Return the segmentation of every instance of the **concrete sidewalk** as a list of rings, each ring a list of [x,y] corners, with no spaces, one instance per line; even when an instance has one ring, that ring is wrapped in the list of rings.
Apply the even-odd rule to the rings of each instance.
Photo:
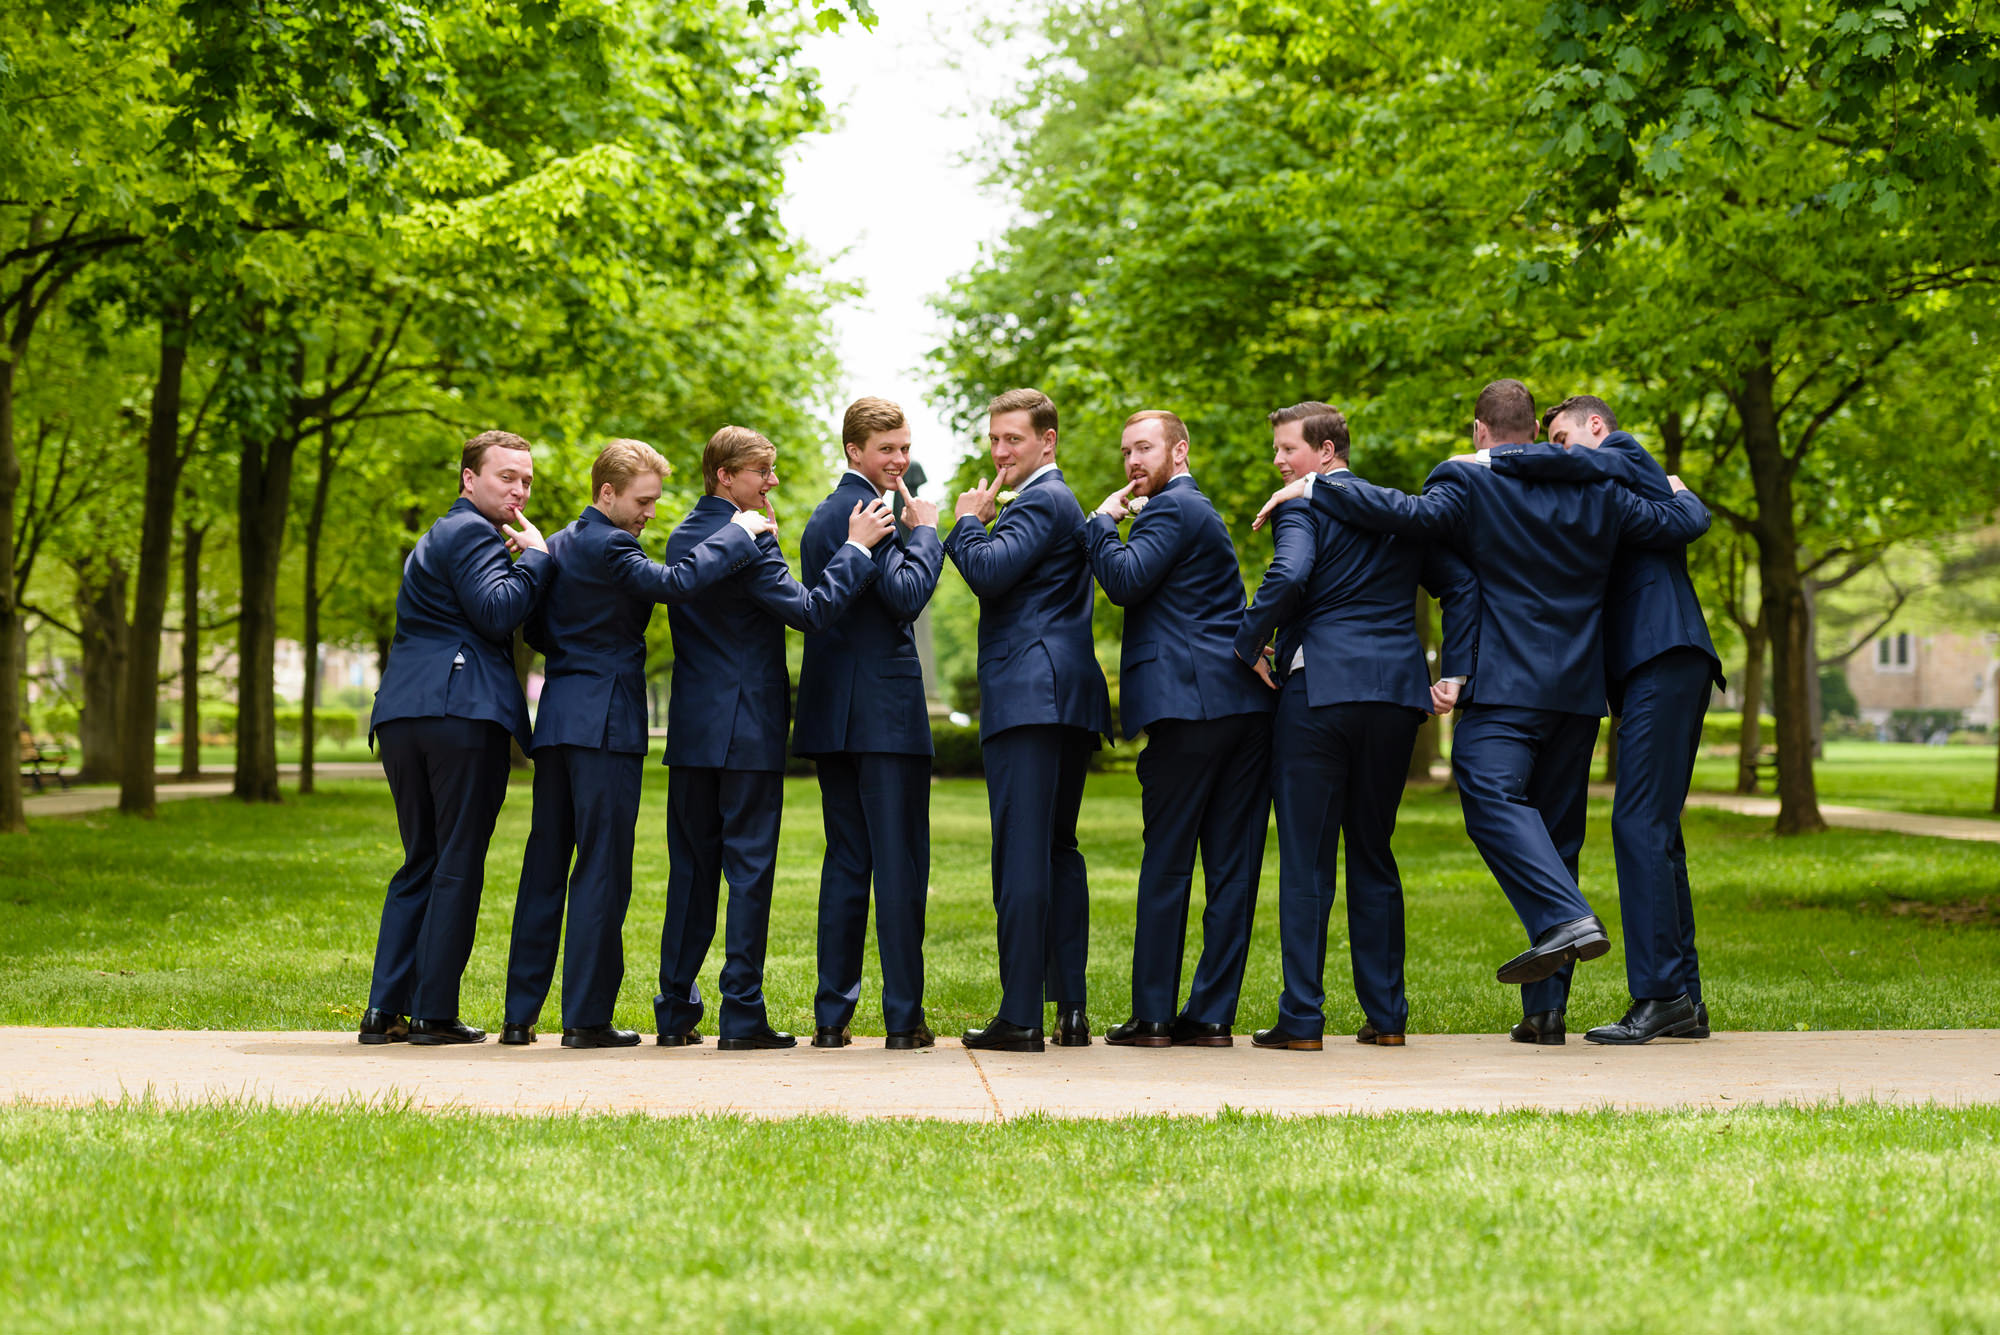
[[[524,1114],[557,1112],[730,1113],[759,1117],[829,1114],[860,1118],[1002,1121],[1033,1114],[1095,1118],[1155,1114],[1211,1115],[1225,1109],[1283,1114],[1737,1107],[1785,1102],[2000,1103],[2000,1030],[1720,1034],[1701,1042],[1664,1040],[1641,1048],[1604,1048],[1576,1038],[1560,1049],[1518,1045],[1499,1035],[1413,1036],[1404,1050],[1364,1047],[1335,1034],[1321,1053],[1264,1052],[1242,1039],[1231,1049],[1051,1049],[1043,1054],[972,1054],[950,1039],[928,1052],[888,1052],[873,1038],[844,1050],[723,1053],[709,1040],[693,1049],[633,1049],[566,1052],[551,1035],[530,1048],[360,1046],[349,1033],[9,1028],[0,1031],[0,1100],[71,1105],[150,1093],[169,1103],[251,1098],[290,1106],[348,1100]]]
[[[117,809],[120,789],[114,784],[45,792],[24,798],[24,813],[30,819],[81,814],[93,811]],[[233,789],[233,780],[228,774],[219,772],[213,777],[191,782],[181,782],[168,775],[161,775],[156,782],[155,799],[159,802],[205,797],[227,796]],[[322,780],[384,778],[384,773],[378,761],[362,762],[321,762],[315,766],[316,777]],[[296,781],[299,767],[294,763],[279,766],[281,779]]]

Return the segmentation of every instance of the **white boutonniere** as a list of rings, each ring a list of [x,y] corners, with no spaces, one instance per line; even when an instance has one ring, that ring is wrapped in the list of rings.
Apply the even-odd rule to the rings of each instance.
[[[1144,495],[1130,497],[1125,503],[1128,511],[1135,516],[1144,509],[1150,499]]]
[[[1002,490],[995,496],[996,507],[1005,507],[1017,498],[1017,492],[1010,490]]]

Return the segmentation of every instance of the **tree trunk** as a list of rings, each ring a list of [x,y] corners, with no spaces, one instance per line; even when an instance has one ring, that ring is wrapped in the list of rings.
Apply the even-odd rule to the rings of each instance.
[[[82,706],[78,726],[81,760],[77,778],[84,783],[108,783],[117,779],[125,717],[121,692],[127,671],[131,637],[126,615],[127,573],[115,557],[93,556],[73,565],[76,577],[76,603],[82,662]],[[135,728],[144,721],[132,720]]]
[[[1808,713],[1811,729],[1811,753],[1815,761],[1824,760],[1824,726],[1822,690],[1820,680],[1820,662],[1817,645],[1818,641],[1817,602],[1818,584],[1808,577],[1802,584],[1806,622],[1806,645],[1811,655],[1807,667],[1807,679],[1809,698]]]
[[[299,792],[304,795],[314,792],[314,776],[319,666],[320,589],[318,579],[319,550],[332,479],[338,460],[332,423],[322,423],[317,467],[312,500],[306,522],[303,591],[304,676],[302,698]]]
[[[1428,783],[1431,779],[1431,767],[1439,757],[1441,725],[1433,720],[1430,725],[1419,728],[1407,772],[1407,780]],[[1428,672],[1434,682],[1438,674],[1438,663],[1428,655],[1438,649],[1439,636],[1432,608],[1432,599],[1420,588],[1415,595],[1415,622],[1420,641],[1425,651]]]
[[[149,413],[143,517],[132,626],[132,646],[123,686],[124,714],[129,723],[119,757],[120,811],[150,817],[155,811],[156,721],[158,708],[160,643],[171,580],[173,528],[183,462],[180,420],[185,366],[190,329],[189,306],[184,300],[170,307],[162,317],[159,338],[159,365]]]
[[[14,348],[14,355],[0,355],[0,674],[0,746],[14,747],[22,726],[24,673],[19,671],[25,648],[22,620],[17,598],[15,558],[15,507],[20,475],[14,437],[14,388],[19,348]],[[6,764],[0,766],[0,834],[24,832],[26,828],[20,767],[17,753],[8,753]],[[17,332],[11,344],[25,344],[25,332]]]
[[[242,446],[238,484],[238,543],[241,578],[241,616],[238,635],[238,705],[234,796],[247,803],[280,801],[275,734],[275,643],[277,623],[277,589],[294,459],[300,436],[296,416],[265,442],[246,436]],[[297,395],[303,378],[303,362],[294,358],[291,389]]]
[[[1747,631],[1745,665],[1738,684],[1743,706],[1738,742],[1739,759],[1736,791],[1745,794],[1755,793],[1758,789],[1756,764],[1761,747],[1761,715],[1765,676],[1766,638],[1761,619]]]
[[[1996,773],[1995,794],[1993,804],[1993,810],[1996,814],[2000,814],[2000,767],[1996,767]]]
[[[1748,370],[1736,405],[1743,427],[1743,442],[1758,506],[1756,533],[1763,617],[1772,649],[1772,683],[1780,808],[1775,830],[1781,834],[1814,833],[1826,828],[1818,806],[1814,774],[1810,679],[1816,671],[1817,657],[1810,639],[1810,619],[1799,561],[1792,482],[1796,464],[1783,450],[1778,428],[1774,392],[1775,375],[1768,357]]]
[[[182,528],[182,591],[183,613],[181,653],[181,679],[182,759],[178,778],[184,781],[198,780],[201,776],[200,761],[201,706],[200,695],[200,632],[199,611],[200,565],[206,527],[184,522]]]

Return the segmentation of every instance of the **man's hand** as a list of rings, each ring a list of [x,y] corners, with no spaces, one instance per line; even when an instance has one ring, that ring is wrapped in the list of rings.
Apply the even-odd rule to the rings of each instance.
[[[893,513],[887,503],[878,498],[866,504],[856,502],[850,516],[849,539],[871,549],[885,539],[894,529]]]
[[[1279,689],[1279,685],[1275,679],[1270,663],[1271,650],[1268,646],[1247,665],[1269,687],[1274,690]]]
[[[775,520],[764,511],[756,510],[740,510],[730,518],[729,522],[743,529],[754,538],[770,533],[775,533]]]
[[[501,530],[510,551],[518,555],[530,549],[547,553],[546,542],[538,528],[516,509],[512,514],[516,527],[502,523]]]
[[[896,479],[896,488],[904,503],[903,516],[910,527],[927,526],[937,528],[939,511],[936,503],[918,499],[909,492],[901,476]]]
[[[1677,493],[1689,490],[1677,475],[1669,475],[1668,478],[1672,491]]]
[[[1459,682],[1441,680],[1431,685],[1432,714],[1440,716],[1450,713],[1456,705],[1462,689]]]
[[[1446,462],[1476,464],[1479,456],[1475,453],[1466,453],[1450,456]]]
[[[1104,515],[1116,523],[1122,522],[1132,513],[1126,501],[1136,483],[1128,483],[1126,486],[1110,494],[1097,508],[1094,513]]]
[[[1253,518],[1252,529],[1259,529],[1264,525],[1270,513],[1281,504],[1304,496],[1307,477],[1299,477],[1274,493]]]
[[[991,523],[997,512],[996,496],[1000,489],[1001,477],[996,474],[990,487],[983,475],[973,488],[960,493],[956,499],[954,510],[955,519],[970,516],[977,518],[982,524]]]

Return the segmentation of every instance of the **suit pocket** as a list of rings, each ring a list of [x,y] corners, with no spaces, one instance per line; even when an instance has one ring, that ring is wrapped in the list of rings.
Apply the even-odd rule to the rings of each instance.
[[[920,678],[922,674],[920,662],[916,660],[889,660],[878,664],[878,674],[885,678]]]
[[[982,663],[1007,658],[1009,650],[1008,642],[1000,641],[983,647],[979,650],[978,662]]]
[[[1131,666],[1155,660],[1158,656],[1159,648],[1157,643],[1149,643],[1127,646],[1124,655],[1125,666]]]

